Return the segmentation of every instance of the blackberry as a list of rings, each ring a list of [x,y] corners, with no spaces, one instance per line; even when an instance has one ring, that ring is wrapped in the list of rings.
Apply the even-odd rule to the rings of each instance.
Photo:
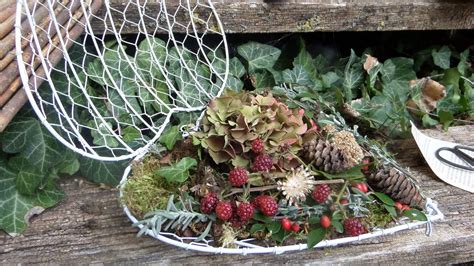
[[[200,208],[203,213],[208,214],[212,213],[216,207],[218,200],[217,196],[215,193],[209,192],[201,199],[200,204]]]

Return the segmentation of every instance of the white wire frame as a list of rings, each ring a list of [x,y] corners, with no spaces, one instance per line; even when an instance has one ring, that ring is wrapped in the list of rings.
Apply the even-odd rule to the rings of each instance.
[[[238,255],[259,254],[282,254],[286,252],[308,250],[307,244],[299,244],[283,246],[265,247],[250,243],[255,239],[236,240],[234,243],[238,248],[228,248],[212,246],[210,244],[214,240],[205,239],[199,242],[194,242],[198,237],[181,237],[169,232],[161,232],[156,234],[149,228],[144,234],[170,245],[176,246],[183,249],[216,254],[234,254]],[[356,237],[346,237],[329,240],[323,240],[313,247],[315,248],[321,248],[337,246],[354,243],[364,240],[394,234],[401,231],[413,229],[425,225],[426,227],[426,234],[430,235],[432,231],[432,223],[444,219],[444,214],[440,211],[436,202],[428,198],[425,205],[428,221],[422,221],[407,222],[405,219],[403,223],[387,229],[377,229],[371,232],[360,235]],[[123,191],[127,182],[132,166],[130,165],[125,169],[124,174],[119,185],[119,197],[123,198]],[[134,216],[125,204],[123,204],[123,210],[126,215],[133,224],[138,223],[138,219]],[[138,226],[139,230],[145,225],[139,224]],[[139,156],[134,160],[139,160],[144,156]]]
[[[131,116],[139,119],[152,133],[153,137],[146,141],[145,145],[137,148],[133,148],[123,141],[122,137],[114,131],[104,119],[96,108],[82,83],[74,66],[68,56],[66,44],[64,38],[59,38],[59,46],[64,52],[64,58],[72,73],[72,78],[79,86],[90,107],[90,112],[99,120],[100,124],[95,123],[95,127],[104,126],[108,134],[118,141],[127,153],[122,155],[102,155],[97,153],[95,149],[82,135],[79,131],[77,121],[70,117],[58,95],[50,74],[54,67],[40,51],[37,55],[40,59],[41,65],[45,70],[46,79],[51,89],[57,111],[72,132],[73,137],[77,138],[75,143],[71,137],[67,138],[61,135],[57,128],[53,127],[44,113],[43,107],[35,94],[37,89],[28,82],[30,78],[27,68],[27,62],[23,61],[22,50],[22,37],[21,27],[23,14],[33,30],[35,26],[35,21],[27,5],[27,0],[17,0],[16,19],[15,24],[16,32],[15,37],[16,53],[20,76],[27,96],[33,109],[41,122],[59,141],[79,154],[94,159],[105,161],[116,161],[134,158],[139,155],[145,154],[148,150],[159,138],[170,120],[172,115],[181,112],[194,112],[203,110],[206,106],[208,101],[221,95],[225,88],[229,70],[229,53],[223,25],[211,1],[205,0],[205,5],[198,0],[193,8],[189,0],[183,0],[186,4],[179,3],[180,7],[188,11],[190,19],[186,27],[192,27],[193,33],[186,33],[197,40],[199,47],[196,56],[202,54],[205,62],[213,73],[217,73],[204,51],[203,35],[199,36],[196,24],[192,16],[194,11],[197,7],[210,9],[218,30],[217,34],[223,37],[219,45],[223,48],[225,69],[223,75],[216,75],[221,84],[217,92],[212,95],[202,87],[191,68],[183,57],[182,51],[176,50],[184,70],[188,73],[194,83],[205,95],[208,99],[200,106],[192,107],[185,99],[181,99],[185,103],[185,107],[175,106],[168,111],[161,125],[151,125],[146,121],[131,107],[126,95],[120,89],[116,91],[125,104]],[[175,23],[169,20],[174,16],[168,13],[165,0],[161,0],[160,6],[167,23],[169,39],[175,46],[179,44],[172,30]],[[112,34],[121,40],[120,30],[116,29],[113,22],[112,9],[109,0],[105,0],[103,8],[106,16],[110,21]],[[83,0],[80,5],[83,11],[83,16],[87,17],[84,27],[87,33],[93,35],[92,26],[89,22],[92,15],[86,7]],[[50,12],[51,20],[57,32],[61,32],[53,10],[53,5],[59,0],[45,0]],[[32,30],[32,47],[39,52],[41,48],[36,31]],[[146,84],[137,71],[135,63],[130,61],[126,55],[125,57],[140,83]],[[139,23],[146,36],[153,36],[155,32],[148,32],[142,17]],[[164,76],[170,91],[177,92],[167,75]],[[153,96],[156,101],[161,101],[154,91],[145,85],[144,88]],[[141,6],[140,1],[136,0],[136,4],[141,13],[148,1],[144,1]],[[101,49],[95,38],[92,38],[96,51],[100,54]],[[167,73],[166,66],[157,63],[161,73]],[[113,77],[107,66],[104,71],[107,77]],[[105,66],[103,55],[99,54],[98,57]],[[152,60],[158,62],[156,55],[152,53]],[[121,87],[111,78],[114,87]],[[121,53],[125,54],[123,47],[119,45]],[[145,41],[150,45],[150,40],[146,37]],[[182,97],[179,92],[176,97]],[[196,122],[197,126],[202,116]]]

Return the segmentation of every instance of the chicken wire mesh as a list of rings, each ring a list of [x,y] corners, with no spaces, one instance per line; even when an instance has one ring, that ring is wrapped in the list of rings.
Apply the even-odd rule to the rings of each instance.
[[[229,59],[225,34],[218,16],[210,1],[174,1],[170,4],[165,1],[130,1],[124,5],[113,5],[107,0],[44,0],[40,1],[18,0],[16,20],[16,45],[20,74],[31,105],[45,126],[63,143],[82,155],[101,160],[120,160],[134,157],[144,152],[159,138],[166,126],[176,120],[194,124],[198,123],[200,112],[211,99],[219,95],[223,90],[227,79]],[[132,36],[121,33],[126,31],[138,33]]]

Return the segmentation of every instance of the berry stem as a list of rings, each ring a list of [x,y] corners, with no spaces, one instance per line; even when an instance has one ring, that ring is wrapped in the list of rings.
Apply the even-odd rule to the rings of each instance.
[[[344,209],[341,204],[340,201],[344,192],[347,188],[349,184],[349,181],[345,181],[343,186],[337,196],[336,201],[336,205],[337,203],[339,207],[342,211],[344,217],[346,217],[346,213],[345,213]]]
[[[248,189],[248,192],[258,192],[270,190],[277,189],[278,186],[276,185],[267,185],[269,186],[253,187]],[[242,188],[232,188],[230,193],[224,196],[224,198],[226,198],[230,196],[235,194],[244,192],[244,189]]]

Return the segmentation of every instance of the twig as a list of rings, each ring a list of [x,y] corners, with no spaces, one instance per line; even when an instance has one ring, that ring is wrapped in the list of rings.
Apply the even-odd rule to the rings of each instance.
[[[276,189],[278,188],[278,185],[267,185],[269,186],[253,187],[248,189],[248,192],[258,192]],[[326,184],[341,184],[345,182],[345,180],[343,179],[332,179],[330,180],[315,180],[314,183],[315,185]],[[240,188],[233,188],[230,193],[224,196],[224,198],[226,198],[230,196],[235,194],[244,192],[244,189]]]

